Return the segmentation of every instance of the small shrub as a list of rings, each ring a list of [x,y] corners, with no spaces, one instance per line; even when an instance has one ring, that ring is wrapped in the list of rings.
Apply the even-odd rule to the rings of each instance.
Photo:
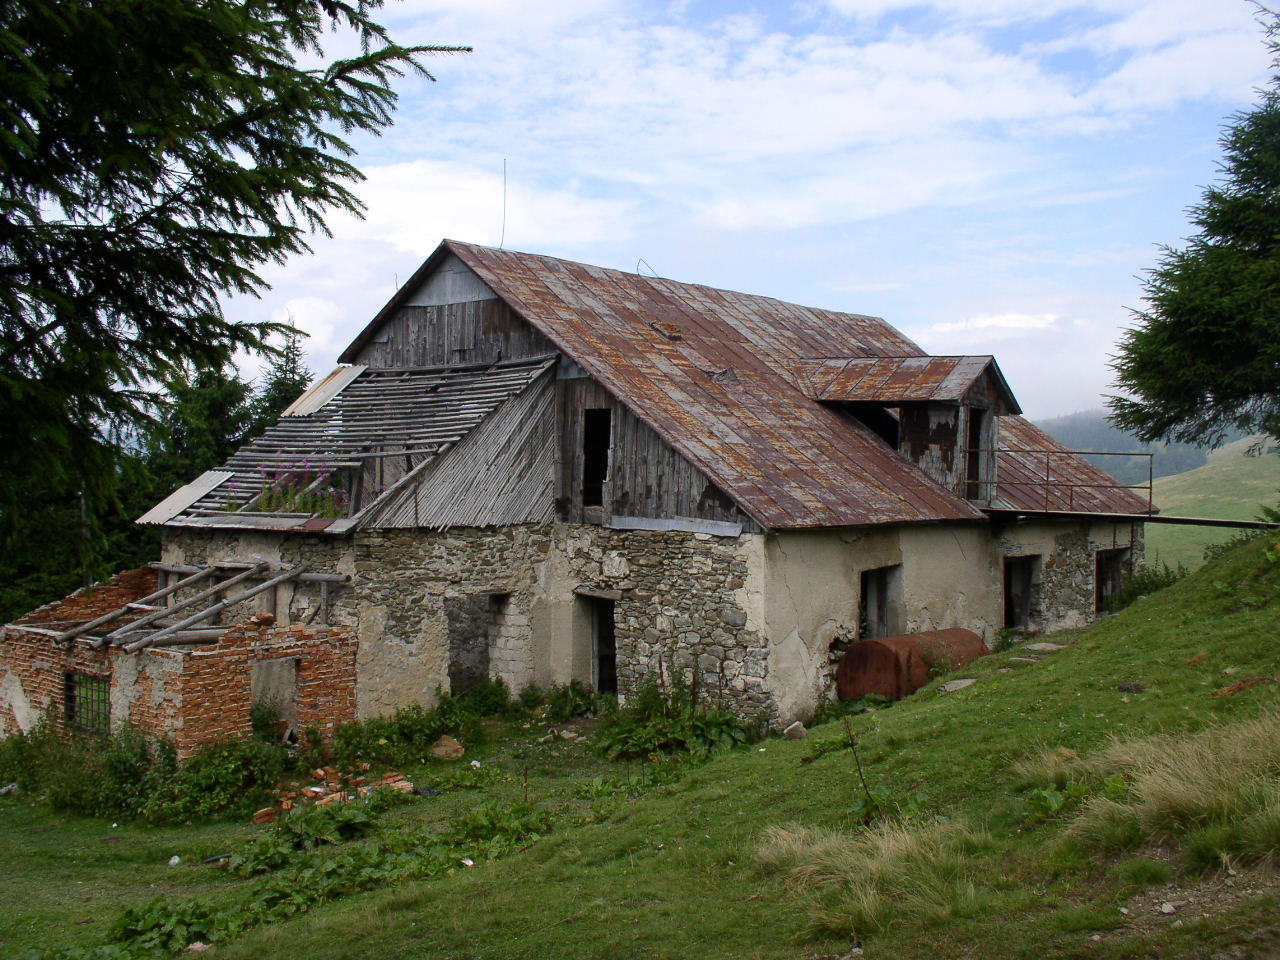
[[[639,684],[626,708],[618,710],[605,717],[594,737],[595,747],[612,760],[630,760],[669,755],[705,758],[752,741],[753,731],[747,722],[721,707],[701,703],[693,691],[679,683],[666,690],[651,676]]]
[[[481,739],[480,717],[468,704],[466,698],[440,694],[437,705],[429,709],[417,704],[398,709],[392,715],[341,725],[335,734],[333,751],[335,759],[341,765],[352,766],[361,761],[394,765],[404,765],[421,761],[428,756],[432,746],[443,734],[449,734],[466,743],[475,744]]]
[[[506,684],[501,678],[483,677],[477,681],[464,693],[457,698],[470,712],[481,717],[509,714],[513,706],[512,699]]]
[[[250,716],[251,729],[255,737],[270,742],[275,742],[279,740],[279,725],[281,720],[280,709],[279,705],[273,701],[256,701],[251,705]]]
[[[601,694],[579,680],[573,679],[568,684],[554,686],[547,692],[543,706],[543,718],[552,723],[562,723],[576,717],[597,715],[613,705],[611,698]]]
[[[1113,610],[1117,611],[1128,606],[1140,598],[1172,585],[1186,578],[1190,572],[1181,564],[1172,569],[1167,563],[1161,562],[1155,564],[1147,564],[1137,570],[1124,583],[1114,602]]]
[[[242,876],[251,876],[279,869],[301,852],[325,845],[334,845],[364,837],[376,829],[377,824],[371,804],[359,802],[343,804],[309,805],[298,806],[279,819],[271,831],[249,843],[230,859],[230,869]]]
[[[455,820],[450,836],[455,841],[481,844],[491,852],[534,841],[551,829],[554,819],[549,812],[527,803],[506,804],[495,802],[487,802],[478,805]]]
[[[221,815],[235,815],[249,811],[271,800],[271,786],[293,768],[294,757],[282,747],[256,739],[217,742],[204,748],[179,768],[166,782],[164,789],[153,793],[143,806],[141,812],[149,821],[160,823],[206,819]]]

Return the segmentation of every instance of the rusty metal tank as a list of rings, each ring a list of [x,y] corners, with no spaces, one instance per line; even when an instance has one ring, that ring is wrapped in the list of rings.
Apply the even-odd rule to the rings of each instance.
[[[838,698],[852,701],[870,693],[898,700],[927,684],[935,667],[942,672],[952,670],[990,652],[981,637],[972,631],[961,628],[924,632],[864,640],[852,645],[840,662],[836,675]]]

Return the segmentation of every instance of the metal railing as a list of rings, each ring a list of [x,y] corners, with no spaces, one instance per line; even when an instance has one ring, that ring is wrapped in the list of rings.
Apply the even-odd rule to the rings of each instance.
[[[1053,449],[1049,448],[1028,448],[1008,449],[995,449],[997,459],[1001,454],[1023,457],[1028,468],[1032,467],[1031,458],[1043,456],[1043,479],[1010,481],[1000,479],[997,472],[996,485],[1027,487],[1043,490],[1043,508],[1046,512],[1053,508],[1050,501],[1051,493],[1056,490],[1066,490],[1067,511],[1075,510],[1074,498],[1076,489],[1088,489],[1099,490],[1120,489],[1136,492],[1145,491],[1147,502],[1147,513],[1153,513],[1154,453],[1141,451],[1127,452]],[[1113,483],[1081,482],[1068,479],[1053,479],[1053,458],[1068,456],[1146,457],[1148,462],[1148,479],[1146,484],[1128,484],[1117,481]],[[1059,470],[1061,476],[1065,471]]]

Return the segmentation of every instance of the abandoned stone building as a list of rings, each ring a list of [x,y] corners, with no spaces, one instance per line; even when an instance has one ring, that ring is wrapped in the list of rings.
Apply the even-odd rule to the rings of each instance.
[[[84,726],[131,722],[176,737],[183,752],[247,727],[250,702],[270,696],[297,727],[323,727],[421,702],[490,674],[516,689],[577,679],[624,696],[642,676],[678,669],[733,708],[778,722],[807,717],[832,692],[835,667],[849,644],[871,637],[962,626],[991,643],[1004,627],[1042,631],[1085,621],[1107,607],[1125,568],[1139,558],[1148,502],[1029,424],[992,356],[930,356],[882,320],[511,251],[445,241],[346,349],[339,368],[307,391],[268,432],[149,511],[139,522],[164,526],[161,561],[4,627],[0,724],[26,729],[44,709]]]

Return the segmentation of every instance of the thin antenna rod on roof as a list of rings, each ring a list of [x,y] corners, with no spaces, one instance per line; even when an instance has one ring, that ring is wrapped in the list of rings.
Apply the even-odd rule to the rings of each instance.
[[[655,269],[643,258],[638,258],[635,272],[639,275],[641,272],[640,268],[642,264],[649,269],[651,275],[656,278],[659,277]]]
[[[507,159],[503,158],[502,216],[499,250],[503,248],[505,239],[505,228],[507,212]]]

